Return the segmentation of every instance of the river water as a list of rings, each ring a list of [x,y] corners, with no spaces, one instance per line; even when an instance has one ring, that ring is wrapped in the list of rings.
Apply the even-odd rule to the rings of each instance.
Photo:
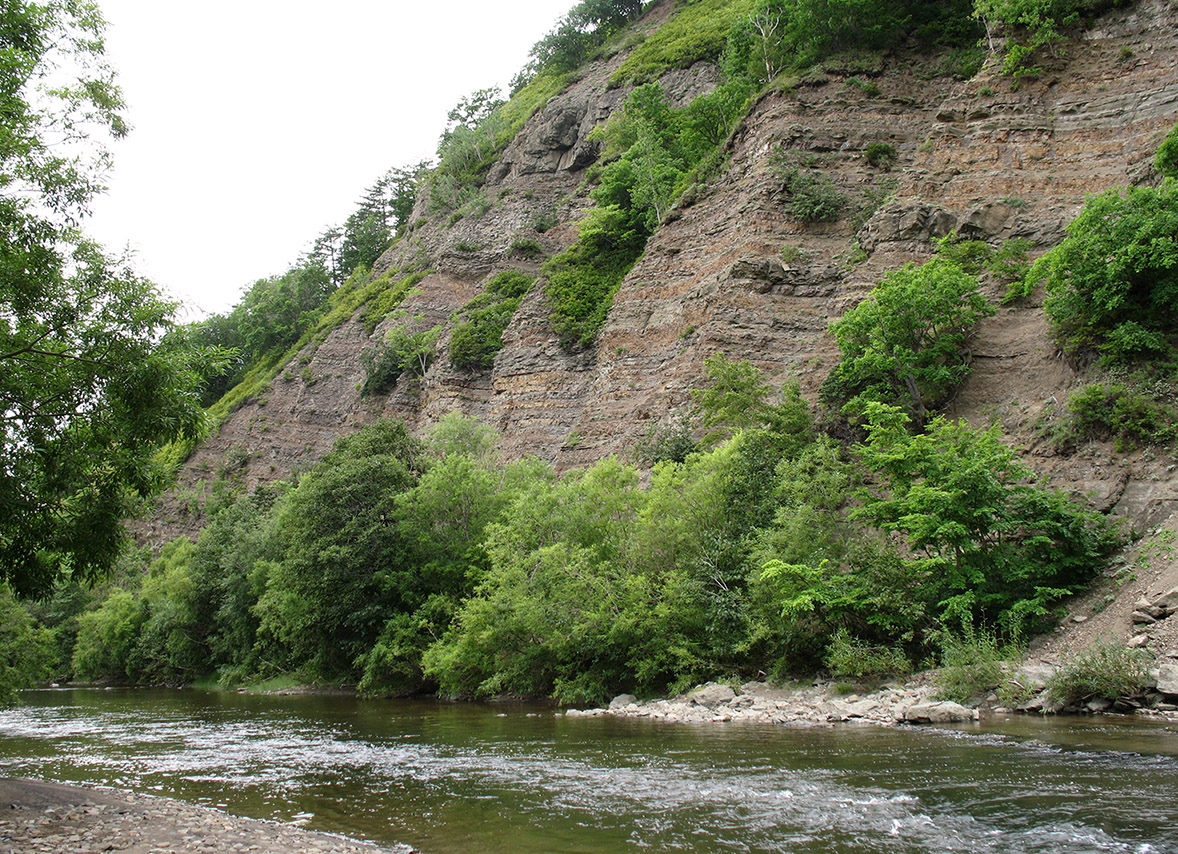
[[[218,806],[236,814],[286,821],[381,842],[405,842],[427,852],[948,852],[1178,852],[1178,725],[1122,718],[1014,719],[939,729],[842,727],[815,730],[746,725],[673,725],[633,719],[566,718],[543,706],[377,701],[315,696],[274,697],[198,691],[68,689],[27,692],[21,706],[0,712],[0,774],[107,784]]]

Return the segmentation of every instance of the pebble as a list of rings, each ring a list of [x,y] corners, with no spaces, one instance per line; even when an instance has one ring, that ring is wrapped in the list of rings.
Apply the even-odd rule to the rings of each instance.
[[[0,854],[95,854],[124,851],[134,854],[204,854],[208,852],[257,852],[261,854],[287,854],[313,851],[325,854],[413,854],[408,846],[385,847],[279,823],[232,816],[215,809],[156,796],[101,788],[90,789],[42,781],[2,780],[5,796],[0,813]],[[77,805],[44,806],[45,801],[53,797],[86,801]],[[25,799],[19,796],[25,791],[35,794]]]

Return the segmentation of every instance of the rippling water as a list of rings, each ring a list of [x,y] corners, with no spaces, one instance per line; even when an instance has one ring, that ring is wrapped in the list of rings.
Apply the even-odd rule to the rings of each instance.
[[[744,725],[673,725],[609,718],[565,718],[544,707],[366,701],[337,697],[262,697],[199,691],[63,690],[30,692],[19,708],[0,711],[0,773],[103,783],[216,805],[238,814],[288,821],[378,841],[405,842],[429,852],[596,852],[628,851],[777,852],[1178,852],[1178,726],[1127,719],[1027,719],[935,730],[844,727],[813,730]]]

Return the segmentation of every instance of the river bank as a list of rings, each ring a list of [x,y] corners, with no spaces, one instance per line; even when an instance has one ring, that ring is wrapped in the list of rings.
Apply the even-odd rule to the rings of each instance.
[[[736,686],[711,681],[681,696],[642,701],[627,693],[614,698],[607,707],[565,710],[566,717],[610,716],[644,718],[671,723],[718,723],[739,722],[806,727],[857,724],[884,726],[975,721],[988,714],[1101,713],[1119,711],[1178,720],[1178,664],[1164,663],[1150,671],[1148,691],[1143,700],[1121,705],[1101,698],[1063,707],[1053,705],[1044,689],[1057,666],[1042,662],[1026,662],[1010,671],[1005,682],[1019,690],[1020,700],[1009,707],[1001,704],[997,695],[988,692],[966,705],[941,698],[935,670],[918,673],[906,680],[855,693],[844,683],[791,684],[779,686],[755,681]]]
[[[116,850],[130,854],[223,854],[227,852],[250,852],[254,854],[289,854],[294,851],[315,854],[413,854],[408,846],[385,847],[274,822],[243,818],[210,808],[162,797],[102,787],[89,787],[23,778],[0,778],[0,854],[95,854]]]
[[[640,702],[633,695],[625,694],[615,697],[607,707],[581,710],[569,708],[564,715],[571,717],[613,716],[646,718],[672,723],[739,722],[796,726],[829,726],[839,723],[890,726],[899,723],[947,723],[979,719],[982,710],[937,698],[937,688],[924,673],[904,683],[887,685],[877,690],[863,693],[841,693],[831,684],[776,686],[762,682],[747,682],[737,688],[723,683],[708,683],[682,696]]]

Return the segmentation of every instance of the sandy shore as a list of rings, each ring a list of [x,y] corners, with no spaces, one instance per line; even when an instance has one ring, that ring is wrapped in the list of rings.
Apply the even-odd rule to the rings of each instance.
[[[220,811],[161,797],[99,787],[91,788],[32,779],[0,778],[0,854],[94,854],[116,850],[130,854],[219,854],[250,851],[254,854],[293,854],[307,851],[316,854],[409,854],[414,850],[406,846],[388,848],[279,823],[236,817]]]

